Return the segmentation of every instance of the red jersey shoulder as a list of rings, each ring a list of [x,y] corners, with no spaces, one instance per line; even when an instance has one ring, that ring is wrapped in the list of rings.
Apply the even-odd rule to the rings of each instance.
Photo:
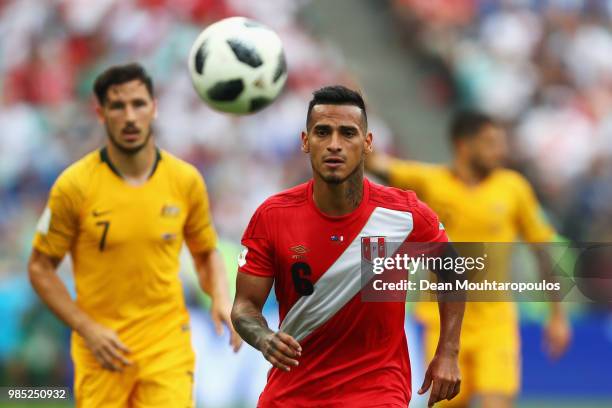
[[[410,237],[410,241],[417,242],[444,242],[449,241],[443,226],[440,222],[436,213],[423,202],[417,199],[416,204],[412,211],[413,217],[413,223],[414,227],[413,232]]]
[[[303,204],[307,202],[307,194],[309,186],[309,183],[303,183],[274,195],[265,200],[260,207],[260,209],[269,209],[277,207],[294,206]]]
[[[410,212],[413,217],[414,231],[411,235],[413,240],[428,240],[431,235],[436,235],[441,228],[437,214],[423,202],[419,200],[415,192],[408,190],[403,190],[392,187],[383,186],[375,183],[370,182],[370,201],[378,207],[386,208],[394,210]]]
[[[419,201],[415,192],[408,190],[404,190],[393,187],[385,186],[369,181],[370,187],[370,201],[378,207],[381,207],[401,211],[411,211],[417,206]]]

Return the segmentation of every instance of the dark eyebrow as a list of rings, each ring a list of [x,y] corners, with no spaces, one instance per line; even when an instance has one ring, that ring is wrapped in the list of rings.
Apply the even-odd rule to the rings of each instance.
[[[323,124],[319,124],[314,126],[313,130],[330,130],[333,128],[329,125]]]
[[[123,106],[125,105],[124,101],[120,100],[116,100],[114,101],[108,101],[107,103],[109,107],[118,107]]]
[[[341,132],[352,131],[358,132],[359,128],[359,127],[351,125],[342,125],[338,128]]]

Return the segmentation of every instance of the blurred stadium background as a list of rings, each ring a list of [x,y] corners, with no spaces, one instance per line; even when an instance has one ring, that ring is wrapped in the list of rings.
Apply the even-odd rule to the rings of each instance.
[[[502,119],[512,131],[512,165],[531,179],[550,219],[567,238],[580,241],[611,242],[612,233],[612,1],[547,0],[353,0],[270,0],[131,0],[0,0],[0,386],[71,385],[68,330],[38,301],[28,283],[26,265],[35,224],[54,178],[70,163],[103,143],[106,136],[93,115],[92,80],[108,64],[140,60],[153,74],[160,109],[155,132],[160,146],[198,166],[208,183],[213,213],[232,281],[241,233],[257,205],[269,195],[307,179],[310,167],[298,148],[309,94],[320,85],[339,82],[362,88],[369,103],[376,148],[419,160],[442,161],[449,157],[444,128],[450,112],[460,106],[476,106]],[[191,43],[206,24],[231,15],[244,15],[264,22],[280,34],[286,49],[290,74],[285,92],[273,106],[252,117],[237,118],[213,112],[198,100],[189,79],[185,60]],[[524,378],[520,407],[612,407],[612,308],[572,304],[570,308],[575,332],[570,352],[559,362],[550,362],[542,352],[539,324],[546,316],[545,304],[521,304]],[[200,292],[187,256],[182,273],[194,328],[194,345],[198,354],[196,393],[200,405],[212,408],[252,406],[265,382],[267,366],[261,357],[246,345],[238,355],[232,355],[225,339],[216,338],[206,312],[207,300]],[[423,379],[418,329],[411,320],[407,321],[415,384]],[[274,302],[269,302],[265,310],[272,326],[277,320]],[[69,264],[64,262],[61,275],[72,286]]]

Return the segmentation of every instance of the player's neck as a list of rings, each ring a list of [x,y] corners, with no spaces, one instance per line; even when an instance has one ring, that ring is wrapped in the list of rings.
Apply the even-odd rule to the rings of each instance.
[[[118,149],[111,143],[107,144],[108,157],[112,164],[126,182],[131,185],[140,185],[145,183],[151,174],[152,169],[155,164],[156,158],[156,149],[153,140],[149,140],[146,146],[134,154],[127,154]]]
[[[484,176],[473,169],[471,165],[459,159],[455,159],[451,168],[456,177],[465,184],[469,186],[475,186],[482,182],[486,176]]]
[[[363,196],[363,171],[358,171],[342,183],[336,184],[326,182],[317,175],[314,176],[313,191],[313,201],[320,211],[330,216],[340,216],[348,214],[355,210],[361,203]]]

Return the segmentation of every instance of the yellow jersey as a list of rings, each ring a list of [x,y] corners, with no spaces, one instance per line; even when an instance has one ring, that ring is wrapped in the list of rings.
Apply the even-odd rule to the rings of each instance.
[[[51,190],[47,206],[39,222],[33,242],[34,249],[61,260],[68,251],[71,255],[76,289],[76,302],[81,309],[97,322],[113,329],[132,352],[129,357],[135,360],[178,346],[191,347],[185,341],[185,334],[189,329],[189,318],[179,277],[179,254],[185,241],[193,254],[208,251],[216,247],[216,234],[211,220],[205,184],[199,172],[191,165],[164,151],[157,151],[155,166],[148,180],[140,186],[129,185],[119,175],[108,158],[106,148],[89,154],[66,169],[58,178]],[[81,337],[73,333],[72,346],[74,358],[93,361]]]
[[[446,230],[450,240],[457,242],[514,242],[519,238],[528,242],[551,242],[556,232],[543,218],[538,202],[532,189],[527,180],[517,172],[507,169],[497,169],[476,186],[465,185],[447,166],[397,160],[392,162],[389,176],[391,185],[399,188],[412,190],[437,213]],[[501,302],[467,302],[464,320],[464,332],[476,331],[493,325],[509,323],[516,325],[517,319],[514,304]],[[415,312],[417,317],[426,324],[438,324],[437,305],[423,302],[417,305]]]

